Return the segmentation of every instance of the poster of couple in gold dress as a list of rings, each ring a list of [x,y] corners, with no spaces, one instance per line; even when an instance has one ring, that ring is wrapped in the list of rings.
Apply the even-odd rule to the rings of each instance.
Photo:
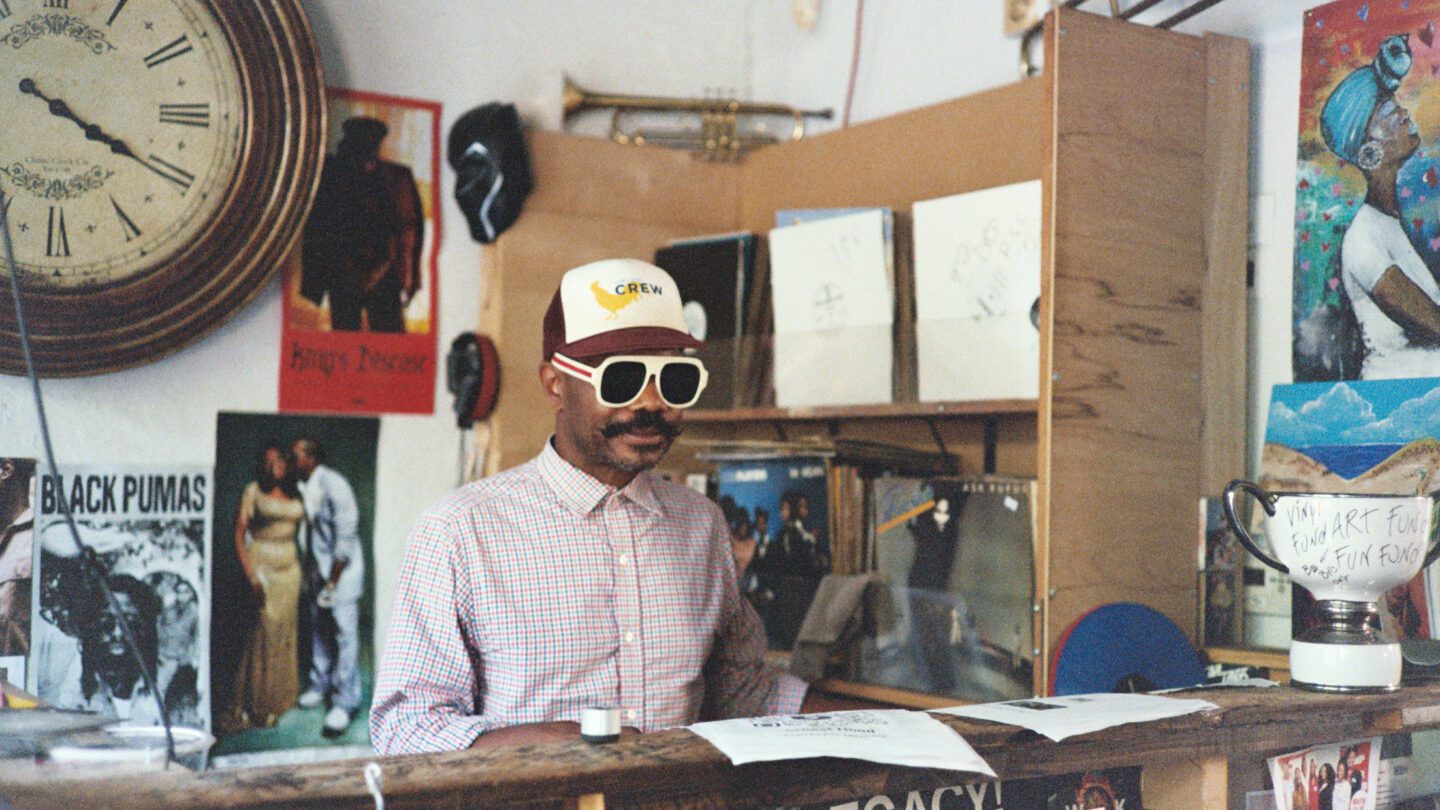
[[[378,420],[374,418],[237,413],[221,413],[217,420],[213,547],[215,619],[210,641],[216,742],[211,759],[217,764],[265,764],[264,751],[287,750],[287,761],[294,761],[294,748],[369,748],[368,713],[372,685],[373,585],[372,545]]]

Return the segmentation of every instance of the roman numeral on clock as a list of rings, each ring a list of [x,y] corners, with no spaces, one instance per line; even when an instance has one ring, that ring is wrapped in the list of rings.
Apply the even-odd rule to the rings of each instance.
[[[162,47],[144,58],[144,62],[147,68],[154,68],[161,64],[193,50],[193,46],[188,41],[188,35],[183,35]]]
[[[7,221],[8,221],[10,208],[14,198],[9,194],[0,195],[0,199],[3,199],[3,205],[0,205],[0,217]]]
[[[128,216],[124,210],[119,205],[112,195],[110,199],[113,208],[120,221],[126,243],[141,235],[141,231]]]
[[[53,258],[67,258],[71,256],[66,229],[63,208],[55,206],[50,206],[47,233],[47,239],[46,256]]]
[[[182,195],[190,188],[195,179],[195,175],[151,153],[144,165],[162,178],[174,184],[179,188]]]
[[[160,103],[159,108],[159,121],[163,123],[208,128],[210,123],[210,103]]]
[[[49,9],[57,9],[68,10],[69,6],[69,0],[45,0],[43,7]]]
[[[7,0],[0,0],[0,20],[3,20],[11,15],[11,11]]]

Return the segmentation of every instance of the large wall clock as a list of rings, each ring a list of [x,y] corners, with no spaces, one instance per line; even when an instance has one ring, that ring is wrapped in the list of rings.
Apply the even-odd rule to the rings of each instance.
[[[320,62],[313,35],[298,0],[0,0],[0,177],[37,368],[45,376],[87,375],[135,366],[177,350],[202,336],[252,299],[282,263],[311,204],[324,152],[325,110]],[[7,279],[0,298],[0,373],[26,373]],[[0,279],[9,274],[0,255]]]

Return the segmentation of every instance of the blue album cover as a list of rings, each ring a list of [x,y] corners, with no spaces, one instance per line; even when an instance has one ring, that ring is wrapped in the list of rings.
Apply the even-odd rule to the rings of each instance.
[[[826,458],[816,456],[793,457],[719,462],[716,498],[724,513],[736,546],[742,591],[755,607],[765,625],[771,649],[791,649],[820,580],[830,570],[829,513]]]

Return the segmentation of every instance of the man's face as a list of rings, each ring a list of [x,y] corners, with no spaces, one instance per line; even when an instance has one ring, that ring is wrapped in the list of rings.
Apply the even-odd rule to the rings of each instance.
[[[1384,151],[1382,165],[1390,164],[1399,167],[1417,150],[1420,140],[1418,127],[1406,109],[1393,99],[1388,99],[1377,107],[1371,117],[1367,134],[1369,138],[1380,143]]]
[[[112,611],[106,609],[100,615],[98,625],[100,651],[111,659],[128,660],[128,649],[120,623]],[[113,595],[131,628],[137,628],[142,619],[141,613],[131,597],[123,592],[116,591]]]
[[[297,476],[302,480],[307,480],[316,468],[317,464],[314,458],[307,450],[303,442],[296,441],[291,447],[291,459]]]
[[[562,373],[546,362],[541,368],[542,385],[556,415],[557,448],[561,453],[572,452],[577,458],[569,459],[584,471],[607,483],[622,485],[637,473],[653,468],[664,456],[680,432],[681,411],[670,407],[660,398],[653,379],[648,381],[639,399],[624,408],[610,408],[600,404],[592,384]],[[592,367],[603,361],[603,357],[575,358]]]

